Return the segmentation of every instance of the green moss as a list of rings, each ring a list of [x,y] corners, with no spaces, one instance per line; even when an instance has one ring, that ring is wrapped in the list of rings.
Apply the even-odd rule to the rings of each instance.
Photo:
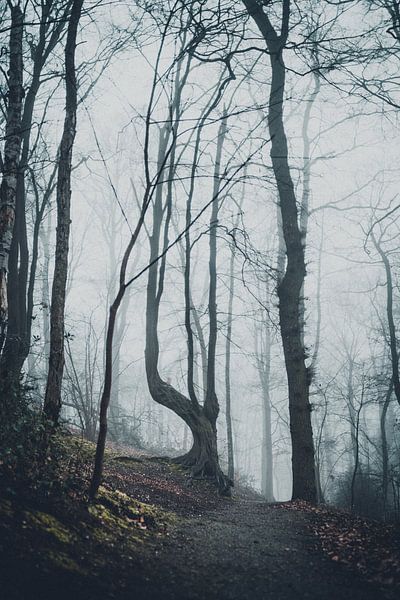
[[[175,515],[150,504],[143,503],[133,498],[118,490],[111,490],[101,485],[99,492],[98,499],[100,504],[109,508],[114,514],[116,513],[128,522],[137,521],[139,515],[143,517],[146,524],[150,529],[156,529],[161,525],[173,524],[176,519]]]
[[[74,541],[75,537],[60,521],[50,514],[38,511],[26,512],[24,514],[28,525],[42,530],[51,535],[63,544],[70,544]]]
[[[114,461],[129,465],[130,463],[143,464],[143,459],[141,458],[136,457],[132,456],[116,456],[112,458]]]
[[[76,455],[81,460],[85,462],[91,462],[94,456],[96,447],[94,443],[74,436],[67,435],[60,433],[55,440],[55,442],[61,452],[66,456]]]
[[[174,472],[183,474],[187,473],[187,469],[178,463],[170,462],[168,465],[169,469]]]
[[[154,506],[137,501],[119,490],[112,490],[102,486],[99,491],[97,502],[89,506],[89,512],[98,524],[91,528],[90,533],[91,537],[101,544],[106,544],[114,542],[116,537],[121,536],[126,544],[143,544],[150,529],[165,529],[166,525],[171,525],[174,521],[173,515]]]
[[[76,561],[66,554],[62,552],[49,551],[48,556],[49,560],[57,567],[67,571],[78,573],[83,575],[87,575],[87,571],[80,566],[78,564]]]
[[[90,535],[93,540],[98,543],[107,547],[109,545],[113,546],[118,539],[123,539],[123,543],[128,545],[132,544],[134,545],[143,544],[145,540],[144,537],[143,532],[135,527],[130,527],[129,529],[125,529],[111,530],[101,525],[92,529]],[[118,534],[123,534],[123,537],[118,538]]]
[[[121,517],[117,515],[111,510],[105,506],[99,503],[100,504],[93,505],[89,507],[89,512],[102,523],[110,527],[114,528],[129,529],[129,523],[126,518]]]

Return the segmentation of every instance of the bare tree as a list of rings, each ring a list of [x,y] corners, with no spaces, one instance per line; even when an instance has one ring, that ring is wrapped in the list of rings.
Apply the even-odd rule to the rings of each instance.
[[[160,302],[164,284],[165,265],[161,264],[159,274],[155,264],[149,270],[147,293],[146,332],[146,369],[149,388],[153,399],[171,409],[183,419],[191,430],[193,437],[193,446],[187,454],[180,458],[179,462],[191,468],[193,476],[206,475],[216,479],[221,493],[229,493],[230,483],[222,472],[219,465],[216,432],[216,424],[219,408],[215,392],[215,360],[216,326],[210,325],[207,370],[207,388],[204,406],[200,405],[193,384],[193,338],[192,338],[189,277],[190,273],[190,255],[188,237],[188,232],[192,222],[189,202],[187,206],[185,231],[186,241],[185,264],[185,297],[186,317],[185,322],[188,335],[188,380],[189,398],[185,397],[169,383],[161,378],[158,370],[159,348],[157,328]],[[212,208],[211,220],[212,227],[216,227],[216,223],[220,193],[220,163],[225,124],[222,118],[217,144],[214,179],[214,187],[211,204]],[[150,239],[151,252],[150,263],[154,262],[159,252],[160,236],[163,215],[161,189],[153,205],[153,230]],[[209,307],[216,323],[215,303],[216,283],[215,261],[216,257],[216,238],[210,238],[210,284]],[[201,131],[206,119],[219,101],[220,94],[219,89],[199,124],[197,139],[195,145],[195,156],[192,164],[197,166],[196,149],[199,144]],[[171,199],[169,195],[167,202],[168,209],[164,237],[164,252],[168,245],[167,234],[171,208]],[[192,172],[191,185],[195,184]],[[175,105],[179,110],[179,101]]]
[[[233,430],[232,407],[231,380],[231,352],[233,329],[233,313],[235,289],[235,275],[234,270],[235,266],[236,246],[233,241],[230,245],[229,278],[229,293],[228,300],[227,323],[225,349],[225,403],[226,421],[227,441],[228,463],[228,476],[233,482],[235,473],[234,454],[234,439]],[[237,229],[241,213],[241,208],[244,196],[245,185],[243,185],[243,192],[235,225],[235,230]]]
[[[174,14],[174,6],[169,13],[163,28],[162,36],[157,55],[149,101],[145,121],[145,134],[144,151],[145,173],[146,183],[137,224],[133,231],[124,252],[119,272],[119,281],[117,293],[109,309],[109,316],[107,325],[105,349],[105,363],[104,384],[100,404],[99,428],[93,472],[89,490],[89,496],[93,501],[98,491],[102,477],[104,453],[107,435],[108,423],[107,415],[111,397],[113,377],[113,364],[114,334],[118,312],[127,290],[137,278],[134,277],[127,281],[127,270],[130,258],[144,224],[145,217],[155,194],[160,187],[160,181],[164,167],[175,142],[175,136],[173,136],[173,142],[167,151],[167,145],[164,149],[166,154],[162,158],[154,178],[150,177],[149,162],[149,147],[151,120],[159,81],[159,67],[170,24]],[[159,258],[152,255],[149,267],[150,273],[152,261],[155,265]],[[163,130],[170,130],[171,122],[167,121]]]
[[[303,240],[300,227],[296,196],[288,161],[288,149],[283,117],[286,70],[283,53],[289,36],[291,7],[290,0],[283,0],[279,32],[274,28],[268,14],[269,8],[260,4],[255,0],[242,0],[248,13],[256,24],[265,42],[269,55],[272,77],[270,88],[268,111],[268,124],[271,141],[271,158],[278,191],[283,234],[286,247],[286,267],[283,277],[278,286],[280,324],[288,382],[290,422],[292,450],[293,499],[299,498],[313,502],[317,499],[315,480],[314,453],[309,396],[310,376],[306,366],[303,339],[303,325],[300,313],[300,298],[306,272]]]
[[[2,179],[0,190],[0,352],[2,349],[7,331],[8,317],[8,285],[9,257],[11,248],[13,228],[15,220],[17,185],[22,137],[22,106],[24,93],[23,84],[23,13],[19,2],[14,5],[9,0],[8,5],[11,12],[11,22],[9,42],[8,100],[6,118],[4,154],[1,161]]]
[[[65,55],[66,112],[63,132],[60,145],[58,166],[56,199],[57,203],[57,226],[55,260],[55,266],[52,290],[50,318],[50,336],[49,367],[44,404],[44,412],[47,418],[54,424],[58,423],[61,406],[61,390],[64,365],[64,342],[65,320],[64,321],[70,229],[71,187],[72,153],[76,133],[77,89],[75,59],[77,32],[82,10],[83,0],[74,0],[71,10],[68,26]]]

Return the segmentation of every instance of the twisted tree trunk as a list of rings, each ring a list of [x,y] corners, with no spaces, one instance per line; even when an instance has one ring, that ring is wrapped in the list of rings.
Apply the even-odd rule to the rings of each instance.
[[[215,480],[221,494],[229,496],[232,483],[223,473],[219,464],[217,444],[216,421],[219,409],[212,378],[207,377],[207,392],[203,408],[198,401],[193,384],[193,372],[190,368],[193,358],[192,336],[188,335],[189,368],[189,398],[183,395],[170,384],[162,379],[158,371],[159,357],[158,324],[160,303],[164,287],[165,265],[164,260],[159,268],[156,260],[160,250],[160,240],[164,211],[163,207],[162,186],[158,187],[153,207],[153,227],[150,239],[150,257],[148,274],[146,312],[146,338],[145,359],[146,373],[150,394],[156,402],[172,410],[189,426],[193,437],[193,444],[188,453],[175,460],[179,463],[191,469],[192,477],[209,477]],[[186,327],[188,334],[191,333],[190,308],[189,261],[185,266],[185,289]],[[166,202],[167,214],[164,230],[163,251],[168,247],[168,231],[172,199],[170,190],[168,190]],[[210,276],[215,277],[215,240],[211,240],[210,245]],[[168,138],[167,124],[165,128],[160,134],[159,169],[164,153],[163,146]],[[216,218],[218,203],[218,182],[214,187],[214,207],[211,218],[214,229],[217,224]],[[223,138],[221,130],[217,152],[216,178],[219,178],[219,167]],[[209,301],[216,317],[216,307],[215,303],[216,285],[215,280]],[[216,329],[210,330],[211,340],[214,350],[213,361],[215,356]],[[208,373],[210,370],[210,357],[208,363]],[[190,219],[190,208],[186,217]],[[186,241],[186,249],[191,245]]]

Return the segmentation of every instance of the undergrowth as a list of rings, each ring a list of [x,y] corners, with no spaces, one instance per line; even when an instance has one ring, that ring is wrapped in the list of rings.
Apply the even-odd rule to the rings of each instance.
[[[48,425],[40,413],[26,398],[19,397],[11,406],[2,405],[0,427],[0,571],[4,594],[16,594],[15,598],[24,597],[25,586],[41,589],[43,579],[58,586],[60,580],[75,590],[80,580],[98,590],[112,588],[117,573],[129,568],[144,543],[155,535],[163,535],[174,519],[174,515],[154,506],[141,502],[110,485],[101,486],[95,502],[88,504],[87,495],[94,456],[95,446],[59,428],[50,438],[49,443],[43,444]],[[106,463],[114,456],[108,451],[106,455]],[[106,567],[109,573],[105,578],[102,573]]]

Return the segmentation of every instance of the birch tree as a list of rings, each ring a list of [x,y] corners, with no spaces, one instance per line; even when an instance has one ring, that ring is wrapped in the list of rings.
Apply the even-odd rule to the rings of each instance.
[[[3,347],[8,325],[8,282],[9,262],[16,208],[17,182],[19,170],[20,155],[22,140],[22,114],[24,90],[23,85],[23,13],[19,2],[13,4],[10,0],[8,4],[11,15],[11,22],[9,40],[8,100],[6,114],[5,141],[3,155],[1,162],[2,178],[0,189],[0,352]]]

